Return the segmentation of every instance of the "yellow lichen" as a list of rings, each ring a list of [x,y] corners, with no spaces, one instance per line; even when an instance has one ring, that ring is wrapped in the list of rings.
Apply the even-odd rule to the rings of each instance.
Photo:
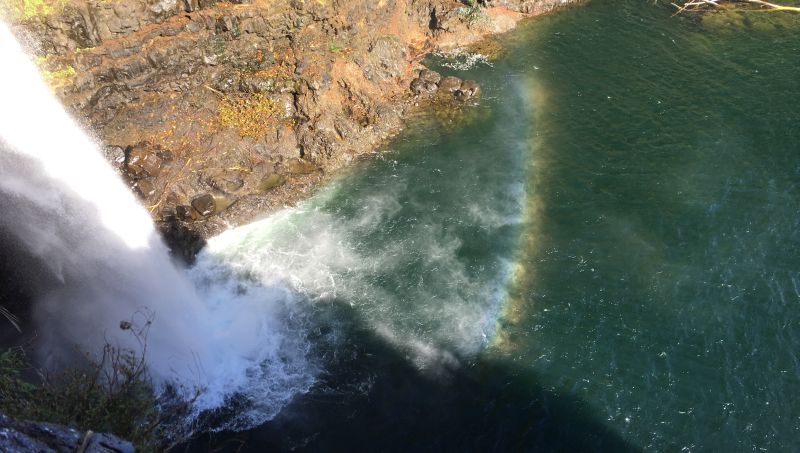
[[[37,17],[45,17],[59,12],[68,4],[69,0],[0,0],[0,16],[7,18],[8,20],[15,21],[21,20],[25,21]]]
[[[218,116],[221,123],[226,126],[235,128],[241,136],[262,139],[270,129],[279,121],[285,118],[285,114],[280,104],[261,93],[248,96],[240,95],[233,97],[227,97],[220,102],[218,110]]]
[[[66,63],[57,57],[49,56],[38,56],[33,60],[39,69],[43,79],[52,90],[70,85],[73,81],[76,75],[76,71],[74,67]]]
[[[59,88],[71,84],[76,74],[75,68],[71,66],[67,66],[53,71],[43,71],[42,74],[45,81],[51,89]]]

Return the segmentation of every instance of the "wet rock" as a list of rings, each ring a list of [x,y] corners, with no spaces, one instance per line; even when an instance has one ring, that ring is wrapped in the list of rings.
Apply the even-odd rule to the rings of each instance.
[[[87,453],[134,453],[135,449],[132,444],[109,434],[86,432],[80,432],[73,429],[54,424],[26,421],[16,421],[4,415],[0,415],[0,451],[20,453],[38,453],[47,452],[70,453],[76,451],[81,451]]]
[[[128,155],[126,169],[133,177],[155,177],[160,174],[164,163],[162,157],[155,151],[143,146],[138,146],[131,149]]]
[[[286,183],[286,177],[275,173],[272,173],[262,178],[257,187],[258,191],[264,193],[281,186]]]
[[[216,210],[216,202],[213,196],[209,194],[205,194],[197,197],[193,198],[191,202],[191,206],[202,216],[208,216],[214,214]]]
[[[200,216],[197,212],[192,206],[184,205],[177,205],[175,211],[177,219],[186,222],[192,222],[196,220]]]
[[[308,174],[312,173],[317,170],[317,166],[307,160],[301,159],[294,159],[289,161],[285,164],[286,170],[291,174]]]
[[[432,94],[436,92],[438,88],[437,84],[433,82],[426,81],[420,78],[416,78],[411,82],[410,87],[411,91],[416,95],[423,95]]]
[[[462,84],[462,80],[457,77],[452,76],[449,76],[442,78],[438,85],[440,91],[447,93],[453,93],[461,88]]]
[[[237,199],[223,196],[218,196],[220,197],[215,197],[215,209],[214,214],[218,214],[226,210],[236,202]]]
[[[244,185],[244,181],[240,178],[234,178],[223,181],[223,190],[227,192],[236,192],[240,190]]]
[[[159,225],[163,237],[173,256],[178,258],[188,264],[192,264],[198,252],[205,246],[206,242],[199,233],[184,225],[174,219],[169,219]]]
[[[134,184],[134,188],[139,194],[142,198],[147,199],[154,195],[156,191],[152,178],[147,178],[139,180]]]
[[[441,75],[438,73],[429,69],[423,69],[419,74],[418,78],[423,81],[438,84],[441,79]]]
[[[480,88],[477,82],[472,80],[468,80],[463,82],[460,88],[456,92],[456,97],[461,100],[468,100],[472,98],[477,97],[480,93]]]
[[[102,151],[105,158],[115,169],[119,173],[123,169],[125,161],[125,152],[123,147],[112,145],[102,147]]]

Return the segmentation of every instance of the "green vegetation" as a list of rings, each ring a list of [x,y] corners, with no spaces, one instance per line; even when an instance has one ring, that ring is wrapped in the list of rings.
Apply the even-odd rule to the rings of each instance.
[[[65,63],[57,57],[53,56],[38,56],[34,61],[47,85],[53,90],[72,84],[77,73],[74,67]]]
[[[0,15],[13,21],[22,20],[29,20],[36,17],[45,17],[55,13],[59,12],[68,4],[69,0],[3,0],[0,4]]]
[[[55,70],[42,70],[42,75],[48,86],[52,89],[60,88],[71,84],[76,74],[74,67],[70,66],[65,66]]]
[[[462,21],[463,21],[470,26],[479,22],[485,20],[486,16],[480,5],[478,4],[477,0],[466,0],[466,4],[467,6],[459,8],[457,12]]]
[[[130,322],[124,322],[119,326],[124,330],[129,330],[139,342],[141,348],[139,352],[106,344],[98,358],[85,354],[86,366],[66,369],[57,373],[35,370],[21,347],[9,349],[0,354],[0,411],[14,418],[56,423],[84,430],[112,433],[134,443],[138,451],[155,451],[161,448],[163,440],[167,438],[166,419],[159,408],[152,383],[145,366],[146,336],[151,321],[137,331]]]

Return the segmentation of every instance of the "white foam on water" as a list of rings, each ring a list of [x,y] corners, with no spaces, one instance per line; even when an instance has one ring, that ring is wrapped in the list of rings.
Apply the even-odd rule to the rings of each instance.
[[[441,66],[460,71],[466,71],[474,68],[477,66],[482,65],[490,67],[494,66],[490,59],[485,55],[478,53],[468,51],[464,49],[456,49],[445,52],[438,52],[435,54],[444,60],[439,63]]]
[[[436,374],[457,364],[460,358],[475,356],[489,341],[504,292],[506,274],[510,265],[501,260],[496,267],[477,277],[460,255],[464,240],[455,235],[435,216],[407,220],[415,226],[392,240],[366,243],[367,238],[391,226],[401,211],[400,198],[407,189],[405,181],[385,181],[381,190],[356,201],[362,205],[347,217],[319,208],[319,201],[328,199],[336,189],[335,184],[317,195],[315,199],[273,215],[261,221],[225,232],[210,240],[199,262],[212,258],[226,268],[266,285],[285,285],[304,295],[314,304],[335,302],[351,304],[360,319],[375,334],[405,353],[418,369]],[[515,224],[520,219],[486,208],[483,216],[473,211],[476,223],[488,230]],[[409,281],[408,268],[419,268],[422,272],[412,272],[419,280]]]

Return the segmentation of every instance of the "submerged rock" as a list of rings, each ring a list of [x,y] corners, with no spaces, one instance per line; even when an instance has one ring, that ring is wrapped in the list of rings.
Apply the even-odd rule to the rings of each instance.
[[[456,97],[462,100],[465,100],[476,97],[480,94],[480,88],[477,82],[473,80],[467,80],[462,83],[460,87],[456,92]]]

